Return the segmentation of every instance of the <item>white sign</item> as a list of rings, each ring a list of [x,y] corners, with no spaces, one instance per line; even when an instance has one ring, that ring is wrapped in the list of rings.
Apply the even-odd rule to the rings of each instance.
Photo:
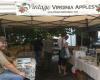
[[[16,2],[16,14],[19,15],[26,15],[41,16],[62,16],[77,15],[87,15],[100,14],[99,12],[100,10],[100,1],[98,0],[25,0],[22,2]]]

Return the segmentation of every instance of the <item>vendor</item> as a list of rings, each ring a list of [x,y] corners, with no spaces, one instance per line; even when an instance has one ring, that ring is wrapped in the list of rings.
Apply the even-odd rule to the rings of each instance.
[[[6,50],[7,44],[5,37],[1,36],[0,37],[0,63],[4,70],[0,75],[0,80],[23,80],[24,76],[25,78],[25,73],[20,71],[10,62],[8,60],[5,54],[4,53],[5,48]]]

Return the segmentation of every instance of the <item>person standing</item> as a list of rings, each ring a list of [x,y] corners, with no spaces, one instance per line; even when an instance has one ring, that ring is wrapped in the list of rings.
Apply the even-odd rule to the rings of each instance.
[[[49,70],[50,65],[49,64],[51,63],[51,59],[53,50],[53,42],[51,34],[50,36],[49,34],[45,40],[43,40],[43,46],[44,50],[43,48],[44,52],[44,56],[46,65]]]
[[[25,73],[20,71],[9,61],[4,53],[5,48],[6,50],[7,44],[5,37],[1,36],[0,37],[0,63],[4,70],[0,75],[0,80],[23,80],[25,76]]]
[[[33,48],[35,56],[36,62],[37,67],[39,65],[40,65],[42,55],[43,51],[43,44],[42,39],[43,38],[40,37],[36,38],[33,42]]]
[[[58,40],[58,44],[60,51],[59,52],[59,56],[58,67],[59,73],[61,73],[63,69],[63,74],[66,75],[67,74],[66,69],[66,64],[67,60],[63,54],[64,52],[67,56],[66,51],[68,47],[68,42],[67,44],[66,39],[68,39],[68,36],[65,34],[61,34],[61,36]],[[62,51],[63,48],[63,53]],[[61,52],[62,52],[62,53],[61,54]],[[62,56],[63,56],[63,57],[62,58]]]

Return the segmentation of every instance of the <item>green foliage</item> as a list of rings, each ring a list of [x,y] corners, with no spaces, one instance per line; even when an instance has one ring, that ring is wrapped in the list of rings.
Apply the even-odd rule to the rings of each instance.
[[[63,33],[67,33],[65,28],[47,28],[49,29],[45,28],[33,28],[32,31],[32,36],[33,40],[35,38],[37,38],[41,36],[43,38],[47,38],[48,35],[53,36],[59,36],[59,34]]]
[[[67,34],[71,34],[69,35],[75,34],[75,30],[76,32],[75,28],[73,28],[72,29],[69,27],[70,28],[66,27],[68,28],[61,26],[63,27],[60,26],[59,28],[59,26],[55,28],[42,28],[36,27],[29,29],[22,29],[24,28],[20,29],[22,28],[14,29],[10,30],[12,31],[8,30],[7,33],[8,41],[12,43],[12,42],[16,44],[20,44],[20,42],[26,43],[25,44],[30,42],[36,38],[40,38],[44,39],[48,37],[49,36],[59,36],[59,34],[66,33]],[[25,42],[23,42],[23,40],[25,37]],[[71,30],[73,29],[74,31]],[[12,34],[13,32],[13,36]],[[16,41],[17,39],[17,43]],[[20,38],[17,38],[18,37]]]

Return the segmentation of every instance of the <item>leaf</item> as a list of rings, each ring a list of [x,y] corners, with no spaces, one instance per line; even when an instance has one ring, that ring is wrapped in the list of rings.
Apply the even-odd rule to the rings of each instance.
[[[21,4],[25,6],[28,4],[26,3]]]

